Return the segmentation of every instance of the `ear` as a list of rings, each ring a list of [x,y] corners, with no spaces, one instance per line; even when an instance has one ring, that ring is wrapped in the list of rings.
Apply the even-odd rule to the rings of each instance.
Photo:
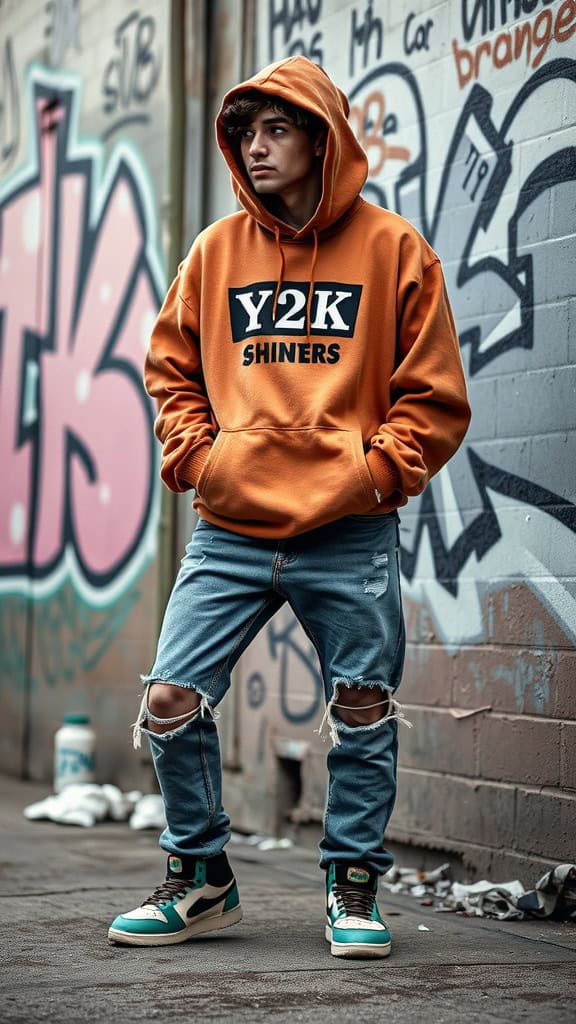
[[[317,157],[323,156],[324,155],[326,140],[326,132],[321,132],[316,136],[314,144],[314,152]]]

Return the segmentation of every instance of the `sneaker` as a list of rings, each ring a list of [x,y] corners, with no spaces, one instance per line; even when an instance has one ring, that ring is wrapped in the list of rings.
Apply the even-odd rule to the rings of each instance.
[[[207,859],[169,855],[166,879],[140,907],[116,917],[108,932],[109,941],[117,944],[152,946],[183,942],[196,935],[226,928],[240,921],[242,914],[236,882],[225,852],[214,858]]]
[[[385,922],[380,916],[376,900],[378,874],[364,863],[355,865],[331,863],[327,873],[327,923],[325,933],[326,940],[330,942],[332,956],[351,958],[380,958],[388,956],[391,951],[391,937]]]

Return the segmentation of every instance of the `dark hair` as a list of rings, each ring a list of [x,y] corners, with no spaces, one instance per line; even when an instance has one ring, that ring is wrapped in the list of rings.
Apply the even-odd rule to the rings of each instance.
[[[312,138],[316,137],[319,133],[326,133],[326,127],[323,121],[308,111],[278,97],[268,95],[257,90],[249,90],[237,96],[222,109],[221,120],[225,132],[234,142],[238,141],[243,129],[253,121],[254,117],[264,109],[269,109],[288,118],[293,124],[302,129]]]

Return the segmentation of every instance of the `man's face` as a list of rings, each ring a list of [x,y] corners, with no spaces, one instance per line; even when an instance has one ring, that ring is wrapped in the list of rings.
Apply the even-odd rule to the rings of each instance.
[[[278,195],[282,198],[294,197],[300,194],[303,198],[318,190],[322,174],[322,143],[320,138],[312,139],[305,130],[297,126],[283,114],[278,113],[267,107],[257,114],[250,125],[243,129],[241,140],[241,156],[249,178],[256,193],[264,195]]]

